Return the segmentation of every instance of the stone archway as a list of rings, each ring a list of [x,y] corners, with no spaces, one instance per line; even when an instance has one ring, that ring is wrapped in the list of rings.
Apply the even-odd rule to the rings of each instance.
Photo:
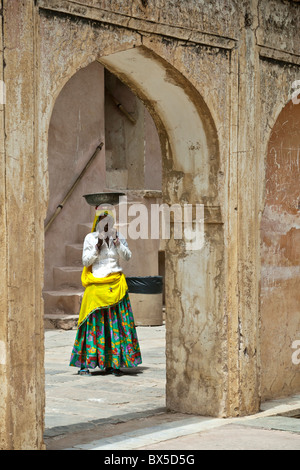
[[[195,210],[196,204],[204,204],[206,222],[205,227],[205,245],[199,249],[187,249],[183,240],[166,240],[166,323],[167,385],[166,396],[168,409],[184,412],[218,416],[224,414],[224,385],[222,349],[222,339],[224,332],[220,330],[224,313],[220,305],[222,286],[223,240],[223,227],[221,223],[217,185],[217,174],[219,162],[217,135],[213,122],[207,107],[199,94],[189,82],[175,68],[149,49],[141,46],[99,57],[98,61],[130,87],[133,92],[142,100],[154,119],[160,137],[163,159],[163,202],[170,205],[177,204],[181,205],[183,214],[184,204],[190,204]]]
[[[300,123],[300,106],[290,101],[280,112],[272,129],[267,148],[266,171],[265,206],[261,224],[261,249],[262,263],[261,286],[261,360],[262,364],[261,379],[262,399],[269,399],[280,396],[286,396],[299,391],[300,381],[299,366],[293,362],[293,343],[300,339],[299,307],[300,245],[299,191],[300,167],[299,161],[300,147],[299,127]]]

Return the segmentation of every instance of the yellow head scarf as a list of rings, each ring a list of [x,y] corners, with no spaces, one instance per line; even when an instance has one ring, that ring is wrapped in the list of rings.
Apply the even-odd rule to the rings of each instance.
[[[112,217],[115,222],[115,220],[114,213],[110,210],[106,209],[102,209],[100,210],[96,210],[96,212],[93,224],[92,231],[93,233],[94,231],[95,233],[99,218],[103,215],[108,215]]]

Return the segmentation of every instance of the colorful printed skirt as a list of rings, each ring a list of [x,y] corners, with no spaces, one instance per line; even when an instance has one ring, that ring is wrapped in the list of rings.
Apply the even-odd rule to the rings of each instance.
[[[70,366],[93,369],[98,367],[102,370],[111,367],[115,369],[122,367],[135,367],[142,363],[140,349],[128,292],[117,305],[94,310],[78,328],[70,361]]]

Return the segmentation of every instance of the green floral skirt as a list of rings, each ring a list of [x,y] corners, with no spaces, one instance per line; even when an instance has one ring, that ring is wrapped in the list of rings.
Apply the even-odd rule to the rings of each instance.
[[[70,361],[70,366],[93,369],[97,367],[104,369],[108,366],[118,370],[121,367],[135,367],[142,363],[142,361],[138,339],[129,297],[127,293],[121,301],[116,305],[106,308],[96,309],[89,315],[83,324],[78,328],[74,344]]]

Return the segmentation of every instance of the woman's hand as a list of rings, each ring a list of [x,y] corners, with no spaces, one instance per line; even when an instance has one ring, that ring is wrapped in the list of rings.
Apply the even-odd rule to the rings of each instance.
[[[114,242],[115,246],[119,246],[120,245],[120,241],[118,235],[114,240]]]

